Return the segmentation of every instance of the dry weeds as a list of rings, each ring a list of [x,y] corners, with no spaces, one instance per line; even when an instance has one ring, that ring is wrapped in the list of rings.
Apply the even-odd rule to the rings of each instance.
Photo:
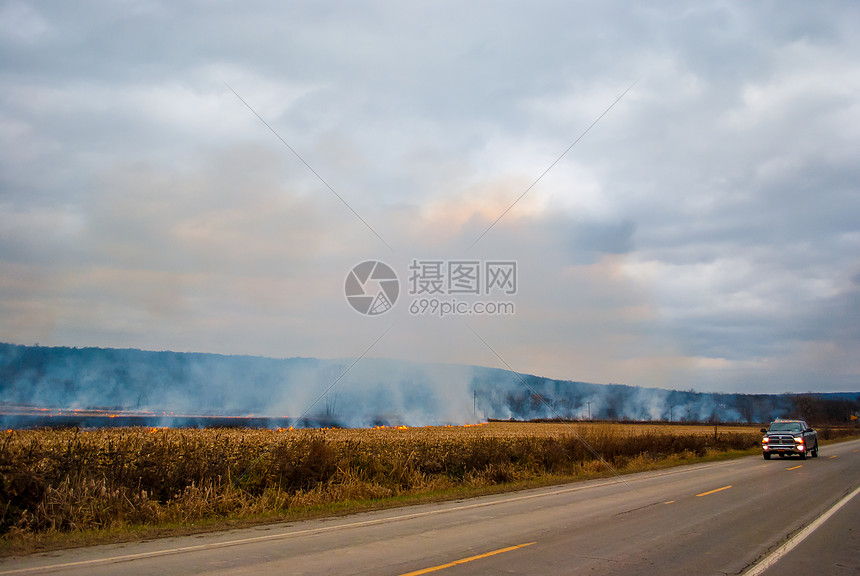
[[[508,423],[496,422],[478,426],[413,428],[292,430],[220,429],[155,429],[139,428],[6,431],[0,442],[0,534],[7,540],[20,535],[121,528],[125,526],[187,524],[203,520],[277,516],[288,511],[341,502],[374,500],[465,486],[483,486],[539,478],[546,475],[572,478],[592,475],[608,469],[591,451],[598,453],[612,467],[622,471],[645,468],[655,463],[755,447],[761,438],[755,426],[715,427],[637,424]]]

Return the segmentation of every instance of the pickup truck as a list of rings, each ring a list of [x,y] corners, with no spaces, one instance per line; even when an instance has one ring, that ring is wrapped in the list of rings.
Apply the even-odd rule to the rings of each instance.
[[[810,428],[804,420],[783,420],[779,419],[771,423],[768,429],[762,428],[761,432],[765,435],[762,439],[762,448],[764,460],[769,460],[773,454],[777,454],[781,457],[796,454],[802,459],[806,458],[807,454],[817,458],[819,449],[817,432]]]

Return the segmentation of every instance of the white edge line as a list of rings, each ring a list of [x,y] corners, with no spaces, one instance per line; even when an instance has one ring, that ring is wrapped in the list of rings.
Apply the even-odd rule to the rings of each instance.
[[[810,535],[840,509],[860,492],[860,486],[853,491],[838,502],[813,522],[794,536],[768,556],[761,562],[742,575],[743,576],[758,576],[772,566]]]

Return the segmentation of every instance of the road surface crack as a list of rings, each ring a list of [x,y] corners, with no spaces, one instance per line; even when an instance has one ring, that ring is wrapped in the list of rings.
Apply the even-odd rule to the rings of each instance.
[[[648,504],[642,506],[623,511],[615,514],[615,516],[620,516],[631,513],[637,511],[645,509],[658,505],[659,503],[656,502]]]

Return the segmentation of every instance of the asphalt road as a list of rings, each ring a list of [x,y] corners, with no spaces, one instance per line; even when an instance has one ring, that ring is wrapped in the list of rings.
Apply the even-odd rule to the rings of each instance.
[[[801,542],[780,558],[764,572],[764,576],[811,576],[820,574],[846,576],[860,574],[860,496],[855,496],[839,509],[818,528]]]
[[[823,447],[819,458],[802,461],[791,459],[765,461],[759,457],[685,467],[576,484],[440,504],[424,505],[345,517],[130,544],[73,550],[0,561],[0,574],[133,575],[205,575],[288,574],[412,576],[429,573],[454,576],[473,574],[657,574],[661,575],[740,574],[860,486],[860,440]],[[860,495],[849,502],[764,574],[768,575],[801,574],[822,576],[860,573],[858,534],[860,530]]]

